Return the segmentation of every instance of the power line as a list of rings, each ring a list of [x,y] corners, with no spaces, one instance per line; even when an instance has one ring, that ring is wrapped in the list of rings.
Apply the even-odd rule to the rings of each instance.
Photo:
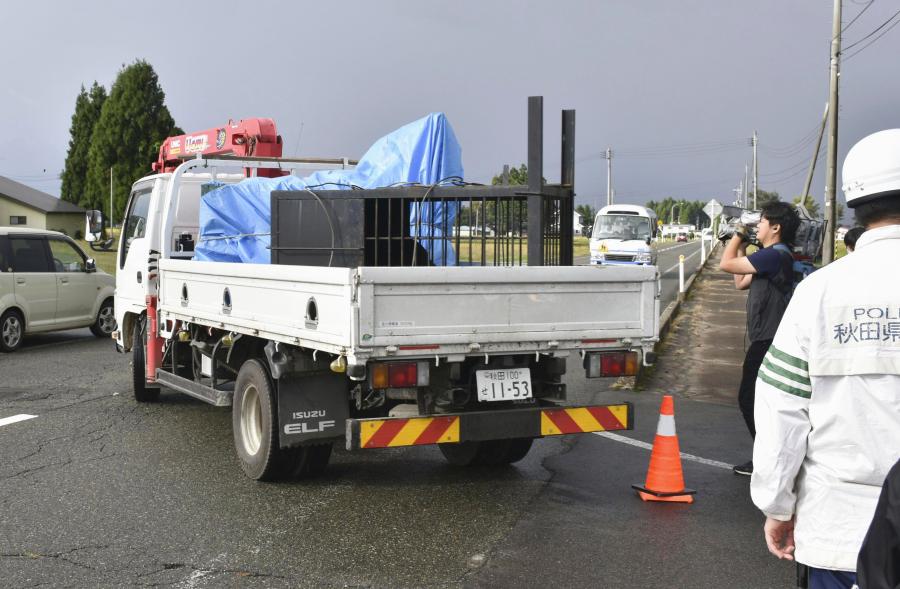
[[[857,50],[842,58],[845,61],[851,58],[860,53],[867,48],[879,40],[883,36],[889,32],[900,23],[900,20],[895,22],[887,29],[868,43]]]
[[[843,53],[851,49],[871,37],[875,34],[893,21],[893,19],[900,15],[900,10],[899,10],[883,23],[877,27],[867,35],[853,43],[843,48]]]
[[[868,2],[852,20],[840,30],[842,34],[859,19],[874,2],[874,0],[869,0]]]
[[[803,167],[808,166],[809,162],[808,158],[805,160],[800,161],[795,164],[781,170],[765,173],[760,176],[769,177],[778,176],[784,173],[791,172],[799,167]]]
[[[782,170],[781,173],[793,172],[786,176],[766,178],[767,183],[772,184],[779,184],[796,177],[803,173],[806,173],[809,162],[802,162],[791,169]],[[817,162],[821,161],[825,154],[822,150],[816,160]],[[772,173],[772,176],[776,176],[776,173]]]
[[[760,147],[767,151],[782,152],[793,152],[799,149],[803,149],[817,137],[818,133],[819,124],[817,123],[797,141],[787,146],[770,146],[760,143]]]

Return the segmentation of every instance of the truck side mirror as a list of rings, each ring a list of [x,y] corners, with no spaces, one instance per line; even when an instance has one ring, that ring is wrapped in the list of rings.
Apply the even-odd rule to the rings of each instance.
[[[100,240],[102,236],[104,218],[102,212],[98,210],[88,210],[86,213],[86,226],[84,240],[90,243],[95,242]]]
[[[87,258],[85,262],[84,268],[86,273],[92,273],[97,271],[95,259],[91,258]]]

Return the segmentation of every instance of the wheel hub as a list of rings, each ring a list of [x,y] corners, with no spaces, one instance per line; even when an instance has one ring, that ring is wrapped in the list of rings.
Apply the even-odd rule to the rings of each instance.
[[[98,325],[104,334],[110,334],[116,327],[116,322],[114,314],[114,308],[107,306],[100,310],[98,318]]]
[[[22,328],[21,323],[16,315],[10,315],[4,322],[2,326],[2,336],[4,344],[9,348],[13,348],[18,345],[22,335]]]
[[[246,452],[250,455],[254,455],[258,453],[261,447],[262,433],[262,412],[259,393],[256,387],[252,385],[248,385],[243,394],[240,408],[241,438]]]

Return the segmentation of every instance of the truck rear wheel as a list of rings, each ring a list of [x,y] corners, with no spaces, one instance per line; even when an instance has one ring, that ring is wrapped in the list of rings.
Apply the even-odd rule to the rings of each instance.
[[[510,440],[510,445],[504,457],[504,462],[510,464],[515,463],[525,458],[532,446],[534,440],[531,438],[520,438],[516,439]]]
[[[157,401],[159,397],[159,388],[151,387],[147,386],[146,376],[145,350],[146,346],[145,323],[145,318],[140,318],[135,322],[132,350],[132,370],[133,388],[135,400],[140,403],[153,402]]]
[[[332,444],[322,444],[290,448],[279,448],[277,403],[274,386],[263,363],[254,359],[244,363],[238,373],[232,407],[235,449],[242,469],[249,478],[262,481],[293,480],[320,473],[326,468],[331,456]]]
[[[475,442],[464,442],[457,444],[440,444],[439,447],[446,460],[451,464],[458,466],[472,466],[477,465],[492,466],[515,463],[523,459],[530,450],[533,442],[532,438],[522,438],[518,439],[494,440]]]

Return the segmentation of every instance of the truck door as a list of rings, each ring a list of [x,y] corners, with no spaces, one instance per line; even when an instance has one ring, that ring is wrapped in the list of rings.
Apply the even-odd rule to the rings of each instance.
[[[146,285],[148,278],[149,237],[148,228],[150,217],[153,183],[136,186],[131,195],[120,238],[118,260],[119,267],[116,278],[116,318],[119,325],[124,325],[123,317],[126,312],[139,313],[144,312]]]
[[[86,272],[86,256],[71,243],[64,239],[51,237],[48,241],[54,267],[57,284],[57,293],[56,322],[59,327],[63,327],[73,324],[83,324],[92,322],[93,308],[97,298],[99,289],[94,275]]]
[[[57,299],[57,285],[56,276],[53,270],[46,238],[40,235],[19,235],[8,237],[9,251],[11,255],[14,279],[15,299],[25,312],[26,330],[48,330],[54,327]]]

